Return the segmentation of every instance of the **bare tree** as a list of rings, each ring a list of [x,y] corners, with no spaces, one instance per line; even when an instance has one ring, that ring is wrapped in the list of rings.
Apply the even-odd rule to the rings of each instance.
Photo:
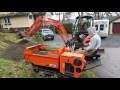
[[[95,19],[100,19],[100,12],[94,12],[94,15]]]
[[[62,15],[63,15],[62,22],[63,23],[66,17],[68,20],[69,18],[72,14],[74,12],[63,12]]]
[[[83,16],[83,12],[78,12],[78,16]]]
[[[83,12],[81,12],[81,16],[83,16]]]
[[[110,17],[108,16],[112,16],[112,12],[105,12],[105,14],[104,12],[105,16]]]
[[[105,13],[103,12],[94,12],[91,14],[94,18],[95,19],[100,19],[104,18]]]
[[[59,12],[55,12],[55,15],[58,16],[58,20],[60,21],[61,17],[60,19],[61,13]]]
[[[63,17],[62,22],[63,23],[65,19],[65,13],[63,13]]]
[[[78,16],[80,16],[80,12],[78,12]]]
[[[60,20],[60,11],[59,13],[59,22]]]
[[[115,12],[116,16],[120,16],[120,12]]]
[[[101,12],[101,19],[104,18],[104,12]]]

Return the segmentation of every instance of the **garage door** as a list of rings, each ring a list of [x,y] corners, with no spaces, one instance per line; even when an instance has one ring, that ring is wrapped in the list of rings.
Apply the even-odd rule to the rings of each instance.
[[[120,23],[113,23],[113,33],[115,34],[119,33],[120,35]]]

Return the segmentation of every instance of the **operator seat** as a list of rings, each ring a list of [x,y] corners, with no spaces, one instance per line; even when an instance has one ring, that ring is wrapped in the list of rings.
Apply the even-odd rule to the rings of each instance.
[[[93,52],[93,54],[89,56],[85,56],[86,61],[91,61],[98,60],[101,55],[97,53],[99,49],[97,49],[97,50]]]

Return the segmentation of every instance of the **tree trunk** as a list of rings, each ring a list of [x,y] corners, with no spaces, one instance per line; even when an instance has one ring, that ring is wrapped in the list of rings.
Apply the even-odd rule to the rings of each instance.
[[[81,12],[81,16],[83,16],[83,12]]]
[[[95,18],[96,20],[96,12],[94,12]]]
[[[100,12],[97,12],[97,18],[100,19]]]
[[[80,12],[78,12],[78,16],[80,16]]]
[[[118,16],[120,16],[120,12],[116,12],[114,13]]]
[[[59,22],[60,20],[60,11],[59,13]]]
[[[104,16],[103,15],[103,12],[101,12],[101,20]]]
[[[63,13],[63,17],[62,22],[63,24],[65,17],[65,13]]]

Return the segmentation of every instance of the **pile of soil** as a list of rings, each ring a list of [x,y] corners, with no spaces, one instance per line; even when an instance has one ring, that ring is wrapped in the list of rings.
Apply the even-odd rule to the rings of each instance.
[[[48,51],[36,51],[38,52],[34,52],[34,54],[46,55],[50,54],[52,52]]]
[[[8,47],[0,54],[0,58],[5,58],[6,59],[18,61],[22,59],[23,59],[23,55],[25,48],[36,44],[34,43],[33,43],[27,40],[23,40],[19,42]]]

